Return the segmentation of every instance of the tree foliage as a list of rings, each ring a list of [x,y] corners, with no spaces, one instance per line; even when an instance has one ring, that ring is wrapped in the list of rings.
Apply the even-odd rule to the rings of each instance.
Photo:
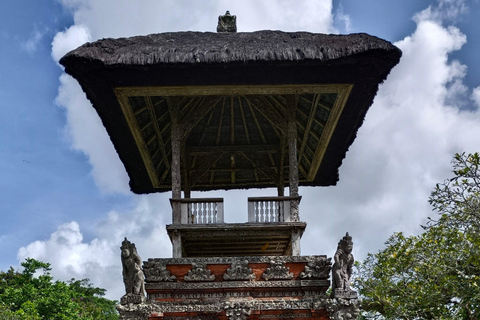
[[[115,302],[104,298],[105,290],[91,286],[88,279],[80,280],[73,279],[68,282],[54,281],[50,274],[50,264],[32,259],[27,259],[22,263],[23,271],[15,271],[12,267],[6,272],[0,271],[0,319],[13,319],[32,320],[47,319],[51,320],[70,319],[104,319],[109,320],[118,319],[118,315],[115,309]],[[41,275],[36,276],[37,272]]]
[[[430,196],[429,202],[438,214],[438,219],[429,219],[423,233],[417,236],[406,236],[401,233],[396,233],[387,240],[385,248],[376,254],[369,254],[363,263],[358,263],[355,284],[363,298],[364,319],[480,319],[480,160],[479,153],[474,154],[456,154],[452,162],[454,176],[441,184],[437,184]]]

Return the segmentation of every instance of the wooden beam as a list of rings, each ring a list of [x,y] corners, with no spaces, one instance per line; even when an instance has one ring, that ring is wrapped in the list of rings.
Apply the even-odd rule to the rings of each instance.
[[[202,119],[212,110],[221,98],[220,96],[206,96],[200,98],[199,103],[194,107],[192,107],[192,110],[184,116],[181,122],[183,138],[186,139],[191,131],[198,123]]]
[[[256,168],[264,173],[267,177],[271,179],[274,184],[276,184],[277,180],[278,180],[276,172],[260,157],[255,153],[242,153],[243,156],[254,165],[254,168]]]
[[[280,113],[275,108],[270,102],[263,97],[259,96],[248,96],[248,99],[257,111],[260,113],[271,123],[272,127],[276,128],[283,133],[286,132],[286,127],[287,123]]]
[[[224,153],[220,151],[216,151],[218,152],[212,152],[210,156],[206,157],[197,157],[197,159],[196,164],[197,168],[191,172],[190,176],[191,186],[194,186],[196,182],[198,182],[211,168],[215,166],[216,162],[222,157]]]
[[[267,144],[262,144],[258,145],[242,145],[220,146],[208,146],[188,147],[190,156],[204,155],[208,154],[212,152],[239,153],[244,152],[251,152],[267,154],[270,153],[277,153],[279,148],[277,145]]]
[[[170,163],[165,151],[165,145],[162,137],[161,130],[158,124],[157,119],[158,118],[155,112],[151,98],[151,97],[146,96],[148,97],[145,97],[147,107],[154,126],[155,136],[158,141],[161,152],[162,159],[165,164],[166,169],[170,169]]]

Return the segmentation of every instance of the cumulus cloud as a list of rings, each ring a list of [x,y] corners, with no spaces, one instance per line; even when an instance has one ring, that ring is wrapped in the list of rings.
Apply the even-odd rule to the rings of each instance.
[[[107,289],[107,297],[111,299],[119,299],[123,294],[123,287],[122,272],[119,248],[124,237],[135,243],[141,257],[145,259],[149,257],[166,257],[171,255],[171,248],[165,229],[166,222],[162,217],[162,211],[157,209],[168,200],[158,196],[136,196],[134,209],[127,212],[110,211],[105,218],[96,224],[96,231],[99,236],[90,241],[85,241],[79,224],[73,220],[58,227],[56,231],[52,233],[49,239],[41,241],[36,241],[25,247],[20,248],[17,255],[20,262],[28,257],[51,263],[53,276],[59,279],[68,280],[72,278],[79,279],[89,278],[95,285]]]
[[[128,177],[124,168],[98,115],[89,102],[77,81],[64,73],[60,78],[61,83],[56,101],[57,104],[66,110],[67,125],[65,132],[73,148],[84,153],[92,166],[92,175],[97,185],[102,192],[110,193],[114,192],[127,194],[129,192],[128,181]]]
[[[468,8],[464,0],[436,0],[437,3],[429,6],[424,10],[415,15],[415,21],[424,21],[429,20],[434,21],[438,23],[455,23],[461,16],[467,12]]]
[[[458,61],[449,62],[449,55],[462,47],[467,38],[455,27],[444,27],[426,14],[423,20],[418,20],[416,32],[395,44],[404,52],[401,61],[381,87],[360,131],[340,170],[340,181],[337,187],[317,190],[307,189],[302,190],[305,199],[310,198],[319,200],[306,203],[301,209],[306,221],[320,220],[326,222],[310,224],[303,239],[304,253],[313,254],[321,248],[332,255],[335,244],[345,231],[349,231],[356,241],[355,250],[359,258],[364,258],[366,253],[378,250],[389,235],[396,231],[402,231],[408,234],[421,232],[420,224],[425,224],[427,217],[433,214],[427,202],[429,195],[436,183],[450,177],[450,162],[455,152],[474,152],[479,150],[478,139],[471,139],[480,135],[480,115],[478,111],[463,110],[455,97],[463,95],[468,98],[467,89],[463,82],[467,68]],[[473,95],[478,98],[478,88]],[[317,240],[320,233],[322,241]]]
[[[420,232],[419,226],[431,214],[427,199],[434,185],[450,175],[450,159],[455,152],[471,152],[479,150],[478,142],[470,137],[480,136],[480,118],[478,110],[463,112],[454,97],[468,95],[480,105],[480,88],[476,88],[472,94],[462,81],[467,71],[460,61],[449,61],[449,55],[456,50],[460,50],[466,39],[458,28],[444,25],[447,5],[462,7],[463,1],[444,0],[416,15],[417,28],[413,34],[396,43],[403,51],[402,60],[381,87],[360,131],[340,170],[339,186],[328,188],[302,188],[301,218],[309,224],[302,241],[302,254],[324,254],[333,255],[338,241],[348,230],[354,238],[356,256],[361,259],[368,252],[376,251],[392,232],[397,231],[412,233]],[[239,30],[248,31],[261,29],[302,30],[317,32],[330,32],[332,28],[331,1],[313,1],[293,2],[284,0],[272,2],[245,1],[239,2],[215,1],[192,1],[188,3],[176,1],[145,1],[138,3],[125,0],[99,1],[61,0],[74,14],[75,25],[55,37],[51,53],[55,60],[80,42],[105,37],[118,37],[157,32],[185,30],[214,30],[217,16],[229,10],[238,16]],[[50,262],[63,277],[90,277],[96,285],[108,288],[111,298],[119,299],[122,284],[118,248],[124,235],[135,242],[142,258],[170,256],[170,243],[164,231],[164,224],[171,218],[167,195],[131,196],[135,206],[122,212],[112,211],[97,223],[95,239],[87,242],[83,239],[80,227],[75,221],[59,227],[48,240],[35,242],[19,250],[19,259],[30,256]],[[66,109],[67,120],[66,130],[73,148],[86,154],[92,166],[92,174],[99,188],[107,192],[127,192],[128,178],[97,115],[74,80],[63,74],[57,103]],[[225,198],[226,222],[241,222],[246,220],[246,199],[248,191],[221,192]],[[273,190],[261,190],[262,195],[273,194]],[[232,215],[230,210],[241,212],[238,216]]]
[[[61,57],[70,51],[87,42],[91,39],[89,30],[86,26],[80,25],[74,25],[62,32],[58,32],[55,36],[52,42],[52,57],[57,63]]]

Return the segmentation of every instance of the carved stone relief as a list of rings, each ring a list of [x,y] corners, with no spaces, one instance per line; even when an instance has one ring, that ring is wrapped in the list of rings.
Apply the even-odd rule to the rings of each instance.
[[[220,15],[218,18],[217,32],[237,32],[236,20],[236,16],[235,15],[231,15],[229,11],[226,11],[225,15]]]
[[[280,259],[270,260],[270,265],[262,275],[262,277],[266,280],[274,279],[277,280],[286,280],[291,279],[294,277],[293,273],[290,273],[289,268],[285,266],[285,262]]]
[[[176,279],[175,275],[171,275],[169,270],[167,270],[166,266],[164,263],[157,261],[146,261],[148,262],[144,262],[143,269],[145,274],[145,278],[147,282],[173,281],[177,280]]]
[[[211,281],[215,280],[215,275],[212,275],[210,270],[208,269],[207,268],[206,263],[192,263],[192,268],[184,278],[184,280],[189,282],[200,281],[198,282],[205,281]]]
[[[251,303],[245,302],[234,302],[226,301],[223,308],[225,309],[227,317],[231,320],[246,320],[250,314],[251,312]]]
[[[328,279],[332,266],[331,258],[327,258],[329,259],[323,259],[319,260],[309,261],[305,267],[304,271],[300,273],[300,278],[305,279]]]
[[[224,281],[225,280],[253,280],[255,279],[255,275],[252,271],[252,269],[248,267],[248,260],[239,260],[241,261],[236,261],[232,263],[230,267],[223,276]]]

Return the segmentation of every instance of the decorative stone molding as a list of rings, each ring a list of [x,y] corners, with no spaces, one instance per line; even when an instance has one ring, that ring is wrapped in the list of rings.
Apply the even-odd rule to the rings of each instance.
[[[184,280],[189,282],[204,281],[211,281],[215,280],[215,275],[212,275],[210,270],[206,268],[206,263],[200,263],[202,262],[197,263],[193,262],[195,263],[192,263],[192,268],[184,278]]]
[[[249,302],[236,302],[226,301],[223,308],[225,309],[227,317],[231,320],[246,320],[250,314],[251,312],[251,303]]]
[[[172,265],[170,264],[181,265],[189,265],[193,263],[197,263],[214,264],[232,264],[239,261],[244,260],[248,260],[249,263],[269,263],[273,260],[281,260],[286,263],[292,263],[301,262],[305,263],[327,259],[327,255],[316,255],[314,256],[254,256],[232,257],[208,257],[174,258],[149,258],[147,262],[144,261],[144,264],[148,262],[160,262],[166,265]]]
[[[196,290],[209,289],[242,288],[291,288],[314,287],[330,287],[330,280],[286,280],[284,281],[233,281],[215,282],[201,283],[203,282],[195,283],[172,282],[152,283],[146,283],[146,290],[156,290],[161,289],[176,290],[185,289]]]
[[[252,269],[248,267],[249,262],[245,258],[245,260],[236,261],[232,263],[230,268],[229,268],[223,276],[224,281],[225,280],[253,280],[255,279],[255,275],[252,271]]]
[[[289,268],[285,266],[285,261],[282,260],[284,259],[276,259],[270,261],[270,267],[266,269],[266,271],[262,274],[262,278],[266,280],[272,279],[281,280],[288,280],[293,278],[294,277],[293,273],[289,272]]]
[[[304,271],[300,273],[300,278],[305,279],[305,278],[312,279],[328,279],[332,266],[331,258],[319,259],[313,261],[309,261],[305,267]]]
[[[144,262],[143,266],[143,270],[145,275],[145,280],[148,282],[174,281],[176,280],[176,277],[170,274],[170,271],[166,269],[166,264],[159,261],[151,261],[149,260],[148,262]]]
[[[326,298],[326,294],[322,292],[299,289],[300,290],[278,291],[238,291],[216,292],[190,292],[186,293],[180,292],[156,293],[149,294],[149,300],[164,299],[162,300],[169,299],[210,299],[251,298],[262,298],[285,297],[307,297]]]
[[[346,300],[348,299],[306,298],[298,300],[293,299],[253,300],[247,298],[224,301],[218,299],[185,301],[179,302],[168,301],[158,302],[149,301],[148,303],[124,305],[116,305],[122,320],[146,320],[153,314],[196,312],[215,314],[224,309],[230,320],[246,320],[249,314],[253,311],[259,312],[264,311],[280,310],[285,311],[302,310],[326,310],[331,320],[337,320],[356,319],[359,314],[360,300],[356,299]],[[188,317],[188,319],[196,319],[194,318]],[[269,316],[261,316],[267,318]]]

